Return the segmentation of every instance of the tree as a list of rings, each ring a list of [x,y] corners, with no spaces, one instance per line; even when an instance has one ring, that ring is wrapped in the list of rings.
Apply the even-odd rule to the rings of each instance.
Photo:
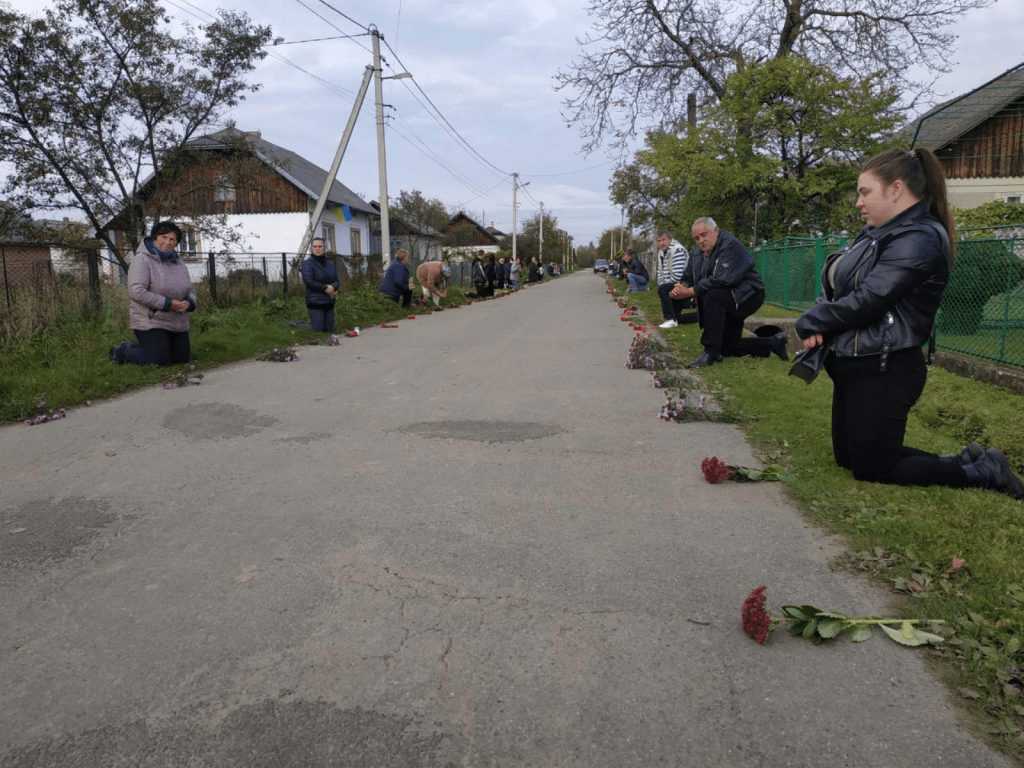
[[[126,263],[105,226],[118,216],[134,248],[146,233],[147,221],[168,215],[166,210],[150,210],[142,191],[145,179],[155,173],[181,173],[190,161],[186,143],[217,123],[249,93],[260,88],[244,79],[266,55],[264,47],[271,39],[271,28],[252,24],[245,13],[221,10],[217,19],[201,27],[201,38],[189,25],[177,25],[172,34],[169,16],[157,0],[56,0],[54,8],[35,20],[0,7],[0,158],[13,168],[2,189],[23,211],[78,209],[126,270]]]
[[[442,236],[451,217],[444,204],[437,198],[426,199],[419,190],[403,191],[389,203],[389,215],[393,217],[391,225],[392,231],[398,231],[396,220],[408,226],[408,231],[404,236],[408,238],[411,248],[417,250],[420,243]]]
[[[711,215],[723,227],[750,240],[784,236],[794,225],[824,231],[856,228],[856,212],[850,204],[861,161],[882,147],[896,127],[890,108],[897,95],[874,79],[839,79],[829,71],[795,56],[754,66],[730,76],[721,102],[707,110],[707,118],[698,130],[682,135],[666,130],[649,132],[645,149],[636,153],[635,162],[615,173],[612,185],[612,200],[631,209],[633,224],[670,229],[678,236],[688,232],[694,219]]]
[[[517,246],[518,254],[526,263],[532,258],[542,258],[546,263],[553,261],[560,263],[567,247],[567,243],[571,243],[571,237],[558,227],[558,218],[547,213],[543,219],[543,253],[540,248],[541,222],[540,214],[538,213],[522,222],[521,229],[517,236]]]
[[[675,126],[685,115],[687,94],[698,93],[703,103],[713,103],[725,97],[727,78],[756,64],[798,55],[815,64],[829,67],[840,77],[858,77],[866,73],[878,73],[885,85],[913,94],[925,94],[930,84],[911,81],[912,71],[948,72],[956,35],[949,29],[966,11],[991,5],[992,0],[751,0],[741,3],[724,3],[714,0],[591,0],[588,10],[595,19],[591,33],[578,42],[585,49],[568,68],[555,74],[556,89],[572,92],[564,101],[564,120],[579,127],[586,153],[597,149],[606,138],[620,150],[644,125]]]

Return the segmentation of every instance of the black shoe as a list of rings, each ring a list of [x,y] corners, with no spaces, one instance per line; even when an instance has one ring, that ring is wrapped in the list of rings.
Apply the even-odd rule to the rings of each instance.
[[[782,361],[789,361],[788,342],[788,336],[783,332],[781,332],[770,338],[770,348],[772,352],[778,356]]]
[[[1024,499],[1024,483],[1014,475],[1004,454],[996,448],[991,448],[983,453],[974,463],[963,466],[970,486],[1000,491],[1008,494],[1019,500]]]
[[[692,361],[688,366],[690,368],[698,368],[710,366],[710,365],[721,362],[723,359],[721,355],[712,356],[709,352],[704,352],[700,357]]]
[[[984,455],[984,450],[977,442],[972,442],[966,446],[957,454],[953,457],[959,464],[964,465],[971,464],[975,462]]]

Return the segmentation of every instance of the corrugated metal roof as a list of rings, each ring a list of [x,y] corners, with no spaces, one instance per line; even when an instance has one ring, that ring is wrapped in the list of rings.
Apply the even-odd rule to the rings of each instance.
[[[961,137],[1011,104],[1024,96],[1024,62],[974,90],[934,108],[920,118],[917,124],[916,146],[920,146],[936,152]]]
[[[327,175],[327,170],[323,169],[294,152],[274,144],[253,133],[232,129],[226,129],[207,136],[200,137],[189,142],[189,146],[209,150],[220,150],[233,148],[235,139],[243,136],[260,159],[272,167],[284,178],[315,200],[319,195]],[[351,210],[371,215],[379,215],[371,206],[335,178],[328,196],[328,204],[349,206]]]

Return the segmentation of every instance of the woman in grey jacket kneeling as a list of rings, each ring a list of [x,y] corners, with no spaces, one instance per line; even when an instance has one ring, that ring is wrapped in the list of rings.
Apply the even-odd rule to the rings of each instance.
[[[138,248],[129,267],[128,276],[130,302],[129,313],[130,324],[138,343],[127,342],[111,349],[110,360],[116,363],[162,366],[187,363],[190,359],[189,314],[196,309],[196,296],[186,265],[181,262],[175,249],[181,238],[181,229],[170,220],[154,224],[150,235]]]

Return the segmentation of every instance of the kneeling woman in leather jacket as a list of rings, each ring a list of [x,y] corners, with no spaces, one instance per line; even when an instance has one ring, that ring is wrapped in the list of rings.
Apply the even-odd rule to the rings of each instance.
[[[889,149],[869,161],[859,176],[857,205],[867,225],[850,245],[828,258],[822,273],[823,295],[796,321],[796,329],[806,348],[828,345],[824,366],[834,385],[832,409],[832,442],[836,462],[860,480],[908,485],[993,488],[1024,499],[1024,483],[1013,474],[1003,452],[972,444],[955,456],[942,456],[903,446],[908,412],[920,396],[927,376],[922,346],[928,341],[954,256],[953,221],[947,202],[944,174],[938,161],[930,151]]]

